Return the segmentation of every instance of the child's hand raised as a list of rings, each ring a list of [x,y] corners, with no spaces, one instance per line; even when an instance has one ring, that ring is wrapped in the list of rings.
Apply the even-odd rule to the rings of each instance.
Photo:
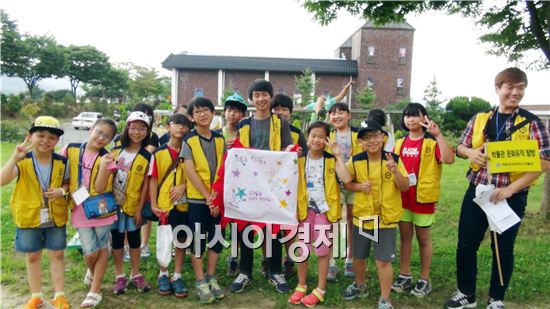
[[[34,146],[30,140],[29,141],[29,136],[28,134],[23,142],[23,143],[17,145],[12,156],[18,161],[22,160],[33,147]]]
[[[425,128],[426,128],[426,131],[431,134],[435,137],[439,136],[441,133],[441,131],[439,127],[434,121],[429,119],[428,116],[424,116],[424,122],[420,122],[420,125]]]
[[[341,153],[339,145],[335,142],[331,142],[329,138],[327,137],[325,142],[326,144],[329,148],[334,156],[338,156],[342,154]]]
[[[100,165],[103,166],[110,166],[108,165],[115,161],[114,159],[115,155],[113,153],[109,153],[101,157],[100,161]]]
[[[386,153],[386,157],[387,161],[386,165],[388,169],[391,173],[395,173],[397,170],[397,164],[393,158],[392,154],[390,153]]]

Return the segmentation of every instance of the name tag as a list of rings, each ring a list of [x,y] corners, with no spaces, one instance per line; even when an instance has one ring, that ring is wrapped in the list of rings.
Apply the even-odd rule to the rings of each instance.
[[[83,186],[77,190],[72,193],[72,197],[76,205],[81,205],[90,195],[86,188]]]
[[[409,175],[408,173],[409,182],[409,186],[416,186],[417,182],[417,178],[415,174],[416,173],[410,173]]]
[[[173,202],[174,205],[178,205],[186,203],[187,201],[186,195],[183,195],[180,199]]]
[[[42,224],[46,223],[50,221],[49,213],[49,209],[47,208],[42,208],[40,211],[40,224]]]

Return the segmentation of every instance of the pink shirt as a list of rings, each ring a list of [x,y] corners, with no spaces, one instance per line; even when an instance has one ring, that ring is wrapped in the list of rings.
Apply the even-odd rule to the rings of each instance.
[[[77,205],[72,209],[71,220],[71,225],[76,228],[97,227],[105,226],[110,225],[118,219],[116,214],[112,216],[106,218],[96,219],[87,219],[82,205]],[[92,153],[84,152],[82,159],[82,173],[83,171],[82,184],[89,190],[89,184],[91,175],[91,171],[96,159],[98,159],[98,152]],[[66,157],[67,154],[66,147],[61,150],[60,154]]]

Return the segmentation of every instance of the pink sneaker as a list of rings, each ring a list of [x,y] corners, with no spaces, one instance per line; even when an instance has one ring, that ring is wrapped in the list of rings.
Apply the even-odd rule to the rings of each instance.
[[[146,282],[144,277],[140,274],[137,275],[131,278],[131,282],[132,286],[136,288],[139,292],[146,292],[150,290],[151,288],[151,286]]]
[[[115,279],[115,285],[113,288],[113,289],[114,294],[118,294],[117,295],[125,293],[127,291],[128,283],[128,278],[125,276],[120,276]]]

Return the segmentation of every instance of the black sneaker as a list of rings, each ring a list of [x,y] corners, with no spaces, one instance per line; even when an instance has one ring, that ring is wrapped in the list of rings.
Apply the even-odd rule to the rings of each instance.
[[[240,273],[231,285],[230,287],[230,291],[233,293],[239,293],[243,291],[245,286],[251,281],[251,279],[248,275],[241,273]]]
[[[470,295],[470,296],[464,294],[458,290],[457,290],[445,304],[443,308],[450,309],[475,308],[477,307],[477,303],[474,295]]]
[[[487,306],[487,309],[504,309],[505,307],[502,301],[500,300],[496,300],[492,298],[489,298]]]
[[[420,298],[427,296],[432,290],[432,287],[430,281],[419,279],[416,284],[414,288],[411,292],[411,294],[416,296]]]
[[[392,290],[398,293],[402,293],[407,290],[413,288],[412,277],[413,276],[405,276],[400,274],[391,287]]]
[[[275,286],[276,290],[280,293],[285,293],[287,292],[291,289],[285,279],[284,275],[272,273],[271,272],[268,276],[268,281]]]

